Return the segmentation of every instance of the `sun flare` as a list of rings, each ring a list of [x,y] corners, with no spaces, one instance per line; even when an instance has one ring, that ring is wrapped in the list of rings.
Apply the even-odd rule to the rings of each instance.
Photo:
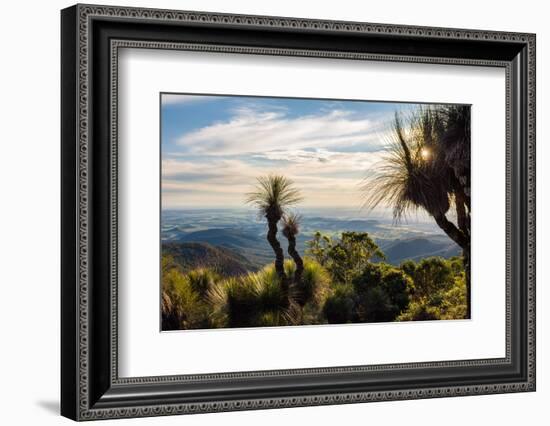
[[[431,156],[431,151],[427,148],[422,148],[420,152],[421,158],[424,160],[429,160]]]

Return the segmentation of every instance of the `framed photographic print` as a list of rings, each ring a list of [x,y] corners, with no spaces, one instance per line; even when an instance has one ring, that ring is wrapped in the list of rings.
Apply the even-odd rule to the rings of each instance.
[[[62,415],[77,420],[132,417],[528,391],[535,391],[535,36],[531,34],[84,5],[76,5],[61,12],[62,40]]]

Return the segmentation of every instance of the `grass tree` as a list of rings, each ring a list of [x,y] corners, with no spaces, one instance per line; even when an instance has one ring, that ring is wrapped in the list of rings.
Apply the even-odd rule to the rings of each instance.
[[[302,278],[304,269],[304,263],[299,253],[296,248],[296,237],[299,232],[301,217],[295,213],[290,213],[283,216],[283,227],[282,232],[288,241],[288,253],[295,263],[295,270],[293,280],[298,292],[301,293]],[[302,307],[305,303],[305,299],[298,294],[297,302]]]
[[[451,188],[453,195],[458,227],[465,237],[465,244],[461,246],[463,250],[464,268],[466,272],[465,280],[467,295],[467,317],[470,316],[471,285],[470,264],[470,243],[471,179],[470,155],[471,143],[470,111],[468,106],[447,106],[440,109],[440,120],[442,121],[444,130],[440,138],[440,143],[443,148],[442,160],[451,172],[450,177]]]
[[[462,248],[466,273],[468,300],[470,300],[469,261],[470,251],[470,184],[469,109],[465,106],[443,106],[434,108],[422,108],[411,115],[407,128],[403,127],[400,116],[396,114],[387,155],[381,164],[365,182],[363,186],[367,208],[373,208],[381,204],[386,204],[392,206],[394,218],[399,221],[407,212],[422,209],[432,216],[437,225],[458,245]],[[451,220],[449,214],[453,206],[456,223]]]
[[[284,293],[288,294],[289,281],[284,268],[284,253],[280,243],[277,238],[278,228],[278,223],[284,216],[288,208],[302,200],[302,197],[298,189],[294,186],[293,181],[281,175],[270,174],[270,175],[258,177],[253,191],[247,194],[246,202],[255,206],[258,210],[260,216],[265,218],[268,226],[267,239],[275,255],[275,269],[280,280]]]

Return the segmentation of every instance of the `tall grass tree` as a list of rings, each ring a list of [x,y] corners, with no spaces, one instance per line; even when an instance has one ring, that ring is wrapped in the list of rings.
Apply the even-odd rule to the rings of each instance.
[[[390,138],[390,143],[385,157],[378,167],[365,180],[363,186],[366,206],[371,209],[383,204],[392,205],[394,220],[399,221],[409,212],[421,209],[428,213],[436,223],[463,251],[468,303],[467,317],[470,316],[470,206],[470,112],[468,106],[456,105],[421,108],[412,113],[405,129],[400,115],[396,113]],[[451,220],[454,212],[456,223]]]
[[[296,204],[302,200],[301,192],[294,185],[293,181],[282,175],[271,174],[258,177],[254,190],[247,194],[246,202],[255,206],[258,210],[260,216],[265,218],[268,226],[267,239],[275,255],[275,269],[280,279],[283,290],[288,295],[289,281],[284,268],[284,253],[280,243],[277,238],[278,228],[278,223],[282,218],[289,207]]]

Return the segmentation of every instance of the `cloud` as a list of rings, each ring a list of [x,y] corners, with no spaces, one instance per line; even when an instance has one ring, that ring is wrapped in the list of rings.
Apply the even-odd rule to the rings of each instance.
[[[184,205],[206,206],[210,205],[243,207],[246,193],[250,192],[258,176],[271,173],[284,175],[293,180],[304,196],[303,206],[317,207],[322,206],[341,206],[359,208],[362,203],[360,186],[368,170],[382,158],[383,151],[373,152],[345,153],[322,150],[313,152],[297,150],[298,151],[275,151],[238,159],[212,156],[206,160],[196,161],[192,158],[187,159],[175,158],[165,159],[162,163],[162,178],[163,202],[165,206]],[[258,157],[265,161],[257,162]]]
[[[318,161],[324,163],[328,162],[331,155],[329,151],[323,149],[319,149],[314,151],[298,150],[275,150],[262,153],[254,154],[253,157],[277,161],[286,161],[300,163],[305,163],[313,161]]]
[[[367,173],[385,154],[388,132],[387,124],[391,119],[390,113],[361,115],[354,111],[334,109],[299,115],[285,107],[275,107],[250,103],[228,111],[229,117],[181,135],[177,140],[178,146],[171,152],[163,152],[162,173],[162,201],[164,207],[205,207],[209,206],[244,207],[246,194],[251,191],[257,177],[271,173],[282,174],[293,180],[305,198],[299,207],[343,207],[360,209],[362,203],[361,184]]]
[[[347,152],[331,151],[324,149],[318,149],[313,151],[301,150],[275,150],[262,153],[253,154],[254,158],[264,159],[298,164],[300,173],[308,174],[308,170],[318,173],[330,173],[336,171],[364,171],[373,166],[376,162],[380,161],[385,152],[384,149],[372,152]]]
[[[186,148],[187,152],[195,154],[222,155],[238,155],[279,150],[283,148],[298,150],[318,149],[337,146],[342,147],[361,146],[376,150],[383,142],[379,136],[383,120],[375,122],[363,116],[358,118],[352,111],[334,110],[317,114],[289,117],[286,111],[276,110],[264,110],[248,107],[235,109],[233,116],[226,121],[214,123],[208,126],[187,133],[178,138],[177,143]]]

